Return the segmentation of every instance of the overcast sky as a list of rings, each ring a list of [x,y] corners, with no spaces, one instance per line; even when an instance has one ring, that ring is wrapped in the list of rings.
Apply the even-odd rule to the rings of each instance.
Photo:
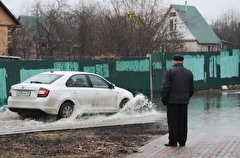
[[[222,11],[229,9],[236,9],[239,13],[240,11],[240,0],[195,0],[187,0],[188,5],[195,6],[208,22],[209,19],[214,19],[219,15],[220,15]],[[24,9],[22,6],[26,5],[30,5],[36,0],[1,0],[15,16],[19,16],[19,15],[21,12],[21,8]],[[167,6],[167,7],[171,4],[179,4],[183,5],[185,4],[185,0],[162,0],[165,2],[165,6]],[[83,1],[81,0],[68,0],[69,3],[74,4],[79,1]]]

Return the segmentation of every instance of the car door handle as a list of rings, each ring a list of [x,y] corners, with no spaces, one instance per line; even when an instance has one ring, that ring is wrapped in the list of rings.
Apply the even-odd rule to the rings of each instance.
[[[95,92],[95,94],[101,94],[99,92]]]
[[[73,91],[73,94],[77,94],[77,92],[75,91]]]

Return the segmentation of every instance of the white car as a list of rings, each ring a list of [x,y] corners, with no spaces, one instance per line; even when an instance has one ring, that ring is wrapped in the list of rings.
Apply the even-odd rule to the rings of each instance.
[[[17,112],[21,116],[36,116],[44,114],[50,114],[57,115],[57,119],[63,118],[67,118],[71,115],[73,111],[76,106],[89,105],[92,107],[87,113],[115,113],[125,105],[129,100],[133,98],[132,93],[124,89],[117,87],[104,78],[96,74],[92,73],[83,72],[65,71],[58,71],[54,72],[47,72],[41,73],[30,78],[23,82],[18,84],[12,85],[9,92],[8,103],[8,109],[13,112]]]

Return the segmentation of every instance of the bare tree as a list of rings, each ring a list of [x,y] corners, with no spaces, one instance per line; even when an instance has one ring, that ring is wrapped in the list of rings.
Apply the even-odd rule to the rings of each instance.
[[[228,10],[223,11],[221,15],[215,20],[212,23],[212,27],[215,32],[222,41],[225,41],[225,43],[229,43],[229,44],[226,49],[231,49],[240,48],[240,38],[239,33],[240,35],[240,13],[236,10],[232,9],[228,9]]]
[[[13,32],[12,39],[11,55],[19,56],[23,59],[28,60],[35,57],[31,56],[34,55],[31,53],[34,46],[33,38],[32,38],[27,30],[26,26],[22,26],[22,27],[17,29]]]
[[[44,5],[39,5],[39,3],[37,3],[35,13],[34,15],[38,17],[45,17],[46,19],[45,23],[43,24],[44,32],[43,36],[40,41],[39,45],[43,48],[41,51],[42,58],[45,59],[54,59],[58,56],[59,58],[59,56],[63,57],[63,54],[67,51],[65,45],[62,45],[69,39],[64,37],[69,34],[67,26],[62,21],[63,14],[68,6],[65,2],[64,0],[56,0],[55,3]],[[40,32],[41,32],[41,29],[36,30]],[[42,24],[38,23],[38,27]]]
[[[56,0],[44,5],[41,1],[36,2],[32,10],[32,14],[35,18],[34,24],[31,29],[35,32],[33,36],[34,40],[29,40],[31,47],[31,49],[35,49],[36,59],[76,59],[100,56],[107,56],[116,57],[120,56],[124,57],[135,56],[143,56],[154,51],[169,51],[179,49],[181,42],[179,34],[176,32],[168,32],[168,26],[163,23],[165,9],[161,0],[109,0],[108,2],[96,3],[92,5],[85,5],[84,3],[80,3],[74,8],[69,7],[64,0]],[[28,52],[33,55],[33,50],[29,51],[26,46],[26,50],[22,49],[21,52],[25,53],[26,59],[30,59],[26,56]],[[15,43],[19,43],[21,42],[16,39]]]
[[[95,13],[94,15],[95,9],[95,7],[93,6],[88,6],[88,7],[83,4],[82,4],[78,6],[80,8],[75,9],[72,16],[74,20],[75,34],[75,39],[77,55],[81,58],[85,58],[89,56],[93,56],[95,51],[96,51],[93,46],[93,41],[97,39],[94,39],[94,31],[95,27],[97,27],[95,23],[96,17]]]
[[[105,12],[105,19],[102,19],[103,28],[103,45],[105,45],[105,49],[110,48],[104,52],[108,52],[123,56],[144,56],[148,53],[155,51],[170,50],[174,50],[178,49],[181,42],[179,34],[177,31],[169,33],[167,33],[167,29],[169,26],[164,25],[162,20],[166,11],[161,0],[110,0],[107,5],[109,9]]]
[[[63,12],[66,5],[63,0],[56,0],[57,3],[45,5],[40,2],[36,2],[33,6],[32,12],[32,16],[19,16],[22,21],[23,27],[18,29],[16,32],[17,36],[15,36],[14,41],[15,45],[14,48],[21,52],[20,55],[22,54],[24,59],[29,59],[25,54],[31,54],[30,60],[31,59],[55,59],[58,57],[62,58],[62,54],[66,51],[62,44],[69,39],[63,35],[69,35],[69,31],[67,34],[66,31],[68,30],[61,20],[62,16],[61,16]],[[21,18],[25,18],[25,20],[21,19]],[[35,56],[31,55],[35,53]]]

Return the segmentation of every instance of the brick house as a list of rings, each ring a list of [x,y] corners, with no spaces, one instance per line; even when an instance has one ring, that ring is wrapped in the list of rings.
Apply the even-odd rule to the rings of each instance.
[[[0,55],[5,56],[11,56],[11,38],[12,34],[15,29],[15,28],[20,26],[20,24],[16,18],[15,17],[3,3],[4,2],[0,1]]]

